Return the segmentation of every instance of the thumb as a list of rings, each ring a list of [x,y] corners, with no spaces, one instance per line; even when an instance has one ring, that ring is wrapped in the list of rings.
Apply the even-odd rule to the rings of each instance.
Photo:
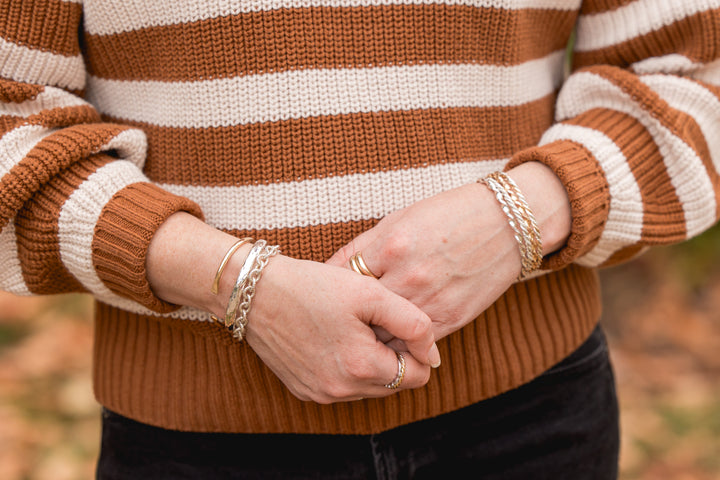
[[[378,289],[381,296],[379,301],[367,302],[365,306],[365,318],[369,320],[370,325],[381,327],[398,339],[404,342],[407,349],[419,362],[437,368],[441,362],[439,351],[434,339],[431,319],[423,312],[410,302],[386,289]]]

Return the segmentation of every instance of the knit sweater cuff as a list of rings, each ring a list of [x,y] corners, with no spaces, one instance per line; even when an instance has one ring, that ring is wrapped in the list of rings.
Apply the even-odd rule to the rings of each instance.
[[[133,183],[117,192],[104,207],[96,227],[92,247],[93,264],[99,277],[110,290],[119,295],[135,301],[156,312],[165,313],[175,310],[180,307],[161,300],[153,293],[147,279],[146,263],[147,251],[154,234],[162,223],[171,215],[179,211],[185,211],[201,219],[203,215],[199,206],[193,201],[177,196],[149,183]]]
[[[560,269],[571,263],[592,249],[598,243],[608,216],[610,198],[607,181],[599,164],[592,154],[582,146],[572,141],[560,140],[549,144],[524,150],[516,154],[506,166],[506,171],[528,161],[538,161],[550,167],[561,180],[567,191],[571,207],[572,218],[571,231],[567,242],[561,249],[546,256],[541,269]]]

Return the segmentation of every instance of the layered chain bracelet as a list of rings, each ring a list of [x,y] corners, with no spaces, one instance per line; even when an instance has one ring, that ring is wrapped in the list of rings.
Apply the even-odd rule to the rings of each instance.
[[[222,320],[211,314],[212,320],[226,327],[238,341],[242,342],[245,336],[249,313],[257,284],[271,257],[279,253],[279,245],[268,245],[265,240],[257,240],[253,245],[240,270],[229,298],[224,319]],[[234,244],[227,252],[218,269],[211,288],[213,294],[218,294],[219,282],[225,267],[232,256],[242,245],[252,242],[252,238],[243,238]]]
[[[477,181],[484,184],[494,193],[512,229],[520,251],[522,264],[518,279],[523,280],[540,268],[542,261],[542,243],[537,222],[518,186],[509,176],[502,172],[494,172]]]

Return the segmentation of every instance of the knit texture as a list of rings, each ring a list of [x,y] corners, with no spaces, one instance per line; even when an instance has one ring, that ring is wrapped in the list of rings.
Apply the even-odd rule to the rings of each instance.
[[[468,0],[447,2],[427,0],[193,1],[9,0],[0,9],[0,289],[24,295],[85,291],[97,298],[94,386],[98,401],[121,414],[161,427],[194,431],[370,433],[451,411],[522,385],[562,359],[588,336],[601,314],[596,268],[632,259],[648,246],[675,243],[697,235],[717,222],[720,193],[720,41],[720,4],[715,0]],[[443,362],[426,387],[381,399],[322,406],[296,400],[247,345],[239,345],[209,322],[209,313],[169,304],[154,295],[146,278],[145,259],[154,232],[172,212],[186,211],[233,235],[268,239],[292,257],[321,261],[389,213],[424,198],[528,161],[540,161],[554,170],[567,189],[572,209],[572,230],[567,245],[545,258],[541,276],[514,285],[474,322],[439,342]],[[566,44],[576,29],[573,71],[565,73]]]

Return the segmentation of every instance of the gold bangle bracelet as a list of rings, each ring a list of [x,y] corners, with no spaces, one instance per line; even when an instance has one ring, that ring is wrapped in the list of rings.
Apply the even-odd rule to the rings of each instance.
[[[218,268],[211,287],[211,293],[217,296],[219,289],[219,283],[223,272],[233,254],[243,245],[247,243],[252,241],[252,237],[246,237],[242,239],[237,241],[227,252],[222,260],[220,265]]]

